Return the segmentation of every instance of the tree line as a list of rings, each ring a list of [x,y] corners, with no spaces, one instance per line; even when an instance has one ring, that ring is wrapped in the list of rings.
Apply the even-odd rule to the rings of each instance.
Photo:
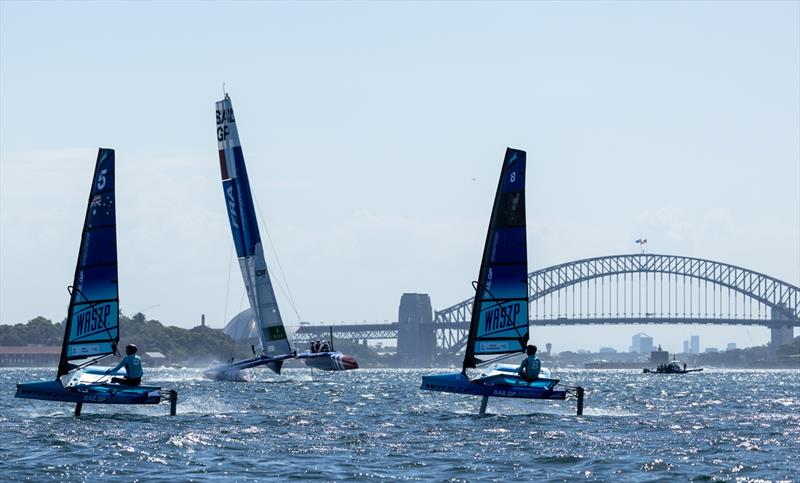
[[[168,362],[172,363],[204,365],[213,360],[226,360],[232,357],[243,358],[251,355],[250,345],[234,341],[220,329],[214,329],[204,326],[198,326],[191,329],[186,329],[173,326],[166,326],[157,320],[148,320],[144,314],[138,313],[130,317],[124,315],[120,315],[120,353],[124,352],[124,346],[130,343],[136,344],[141,352],[160,352],[167,357]],[[29,345],[52,346],[62,346],[65,322],[54,322],[40,316],[27,322],[13,325],[0,325],[0,346],[24,346]]]

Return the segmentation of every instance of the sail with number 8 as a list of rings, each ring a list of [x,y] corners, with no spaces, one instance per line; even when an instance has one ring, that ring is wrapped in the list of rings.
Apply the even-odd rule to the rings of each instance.
[[[583,411],[583,389],[578,387],[562,389],[555,388],[561,381],[547,377],[523,378],[517,371],[517,365],[497,364],[488,372],[471,381],[466,370],[496,362],[506,357],[525,352],[529,337],[527,253],[525,197],[526,152],[508,147],[504,158],[486,238],[478,279],[473,284],[475,290],[462,373],[423,376],[421,390],[477,395],[483,397],[479,414],[485,413],[489,397],[506,397],[532,399],[565,399],[572,388],[578,399],[578,415]],[[542,376],[550,374],[543,371]]]
[[[508,149],[506,154],[491,216],[478,280],[475,284],[476,294],[473,303],[469,337],[463,364],[465,368],[473,368],[483,361],[476,356],[493,356],[524,351],[528,338],[528,298],[525,199],[525,182],[526,152]]]

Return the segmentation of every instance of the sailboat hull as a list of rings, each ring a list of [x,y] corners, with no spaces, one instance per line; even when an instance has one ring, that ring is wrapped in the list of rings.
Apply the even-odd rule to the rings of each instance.
[[[561,400],[566,399],[567,394],[566,390],[554,389],[560,380],[554,379],[538,379],[532,382],[528,382],[516,376],[498,374],[472,380],[462,373],[423,376],[421,389],[425,390],[482,396],[519,398],[530,399],[554,399]]]
[[[29,382],[17,384],[16,398],[82,403],[121,404],[158,404],[165,398],[162,394],[160,387],[150,386],[143,386],[131,387],[114,384],[101,383],[97,384],[80,384],[66,388],[57,380],[47,381]]]
[[[249,382],[249,378],[244,370],[264,365],[268,365],[275,373],[280,374],[280,366],[285,359],[295,358],[295,352],[273,357],[262,355],[249,359],[228,363],[215,363],[203,372],[204,377],[213,380],[222,381],[245,382]],[[274,364],[277,364],[278,370],[274,369]]]
[[[352,357],[338,352],[320,352],[314,353],[306,351],[297,354],[297,358],[303,360],[307,366],[316,369],[330,371],[339,371],[356,369],[359,367],[356,360]]]

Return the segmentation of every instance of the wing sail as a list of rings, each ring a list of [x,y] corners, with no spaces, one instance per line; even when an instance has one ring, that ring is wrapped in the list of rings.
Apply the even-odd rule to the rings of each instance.
[[[525,186],[526,152],[508,148],[504,160],[489,226],[478,280],[475,284],[476,294],[473,304],[470,330],[464,362],[464,368],[473,367],[482,362],[477,355],[495,355],[520,352],[524,350],[528,340],[528,303]]]
[[[224,195],[235,247],[248,297],[255,319],[260,328],[259,335],[262,349],[266,355],[271,357],[289,354],[291,350],[273,289],[259,233],[251,191],[230,98],[226,94],[226,98],[216,103],[217,138]],[[279,373],[282,361],[267,364],[274,371]]]
[[[80,365],[79,360],[96,358],[115,353],[119,337],[119,305],[115,205],[115,150],[100,148],[98,155],[84,223],[79,254],[73,283],[70,289],[71,297],[66,322],[64,339],[57,377],[61,377]]]

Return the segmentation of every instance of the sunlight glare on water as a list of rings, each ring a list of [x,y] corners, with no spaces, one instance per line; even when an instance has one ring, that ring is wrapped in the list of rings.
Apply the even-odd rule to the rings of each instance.
[[[4,369],[0,371],[0,469],[3,479],[95,480],[101,478],[163,480],[232,478],[239,481],[269,478],[470,480],[483,479],[574,479],[630,481],[645,479],[796,479],[800,440],[800,371],[758,371],[714,370],[688,375],[647,375],[625,370],[561,371],[562,381],[587,387],[585,416],[575,416],[575,401],[532,401],[492,398],[486,418],[477,416],[479,397],[419,391],[421,376],[448,370],[360,370],[334,374],[289,368],[282,377],[256,369],[251,383],[205,381],[197,369],[156,369],[146,372],[146,381],[179,391],[178,416],[168,417],[168,407],[84,405],[82,418],[73,418],[73,405],[13,398],[15,382],[51,378],[51,369]]]

